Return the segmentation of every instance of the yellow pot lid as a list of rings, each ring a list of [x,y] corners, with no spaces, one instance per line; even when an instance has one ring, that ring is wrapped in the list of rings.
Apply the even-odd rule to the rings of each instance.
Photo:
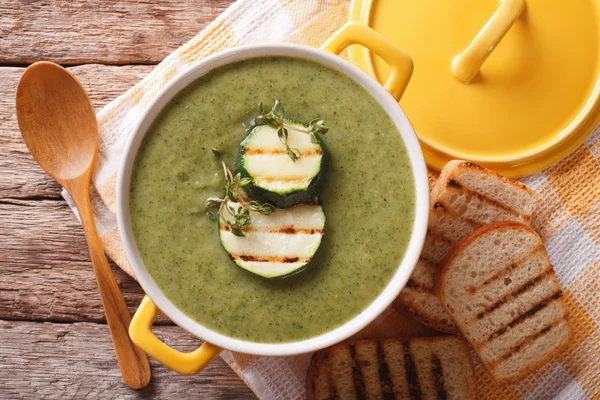
[[[548,167],[564,158],[577,148],[600,122],[600,0],[352,0],[350,20],[366,23],[407,52],[414,60],[414,74],[400,102],[419,137],[428,165],[440,170],[447,161],[458,158],[478,162],[511,177],[528,175]],[[385,62],[362,47],[350,46],[349,59],[383,83],[390,71]]]

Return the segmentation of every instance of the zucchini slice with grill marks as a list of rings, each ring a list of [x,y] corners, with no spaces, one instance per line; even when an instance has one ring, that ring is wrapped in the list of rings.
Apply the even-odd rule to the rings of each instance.
[[[270,125],[256,126],[240,145],[238,153],[237,170],[242,176],[251,178],[252,182],[247,189],[249,196],[259,201],[271,203],[279,208],[288,208],[303,203],[312,203],[324,187],[325,175],[329,162],[329,154],[324,143],[318,134],[314,143],[311,135],[294,129],[294,126],[305,126],[297,121],[285,120],[288,127],[288,145],[300,153],[300,157],[294,162],[287,153],[285,145],[279,139],[276,128]]]
[[[269,215],[264,215],[258,212],[251,211],[251,223],[247,228],[243,229],[244,237],[240,237],[233,234],[226,223],[219,216],[219,230],[220,240],[223,247],[238,266],[250,272],[266,278],[277,278],[286,276],[299,272],[310,262],[319,248],[324,230],[326,218],[322,208],[318,203],[300,205],[286,209],[278,209]],[[232,207],[240,207],[239,203],[233,203]]]

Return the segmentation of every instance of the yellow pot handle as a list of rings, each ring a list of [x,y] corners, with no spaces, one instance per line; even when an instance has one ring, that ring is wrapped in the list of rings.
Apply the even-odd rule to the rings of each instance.
[[[322,49],[338,55],[351,44],[359,44],[367,48],[381,57],[389,64],[391,71],[384,87],[395,99],[399,100],[404,92],[409,82],[413,72],[413,62],[410,56],[390,41],[363,23],[355,22],[349,22],[344,25],[336,32],[323,44]]]
[[[466,49],[455,57],[452,62],[452,71],[453,75],[464,83],[468,83],[477,76],[483,64],[491,53],[497,46],[516,21],[526,10],[526,0],[500,0],[500,6]]]
[[[182,353],[170,347],[158,339],[152,332],[152,326],[154,321],[160,312],[158,308],[147,295],[145,296],[137,310],[131,322],[129,329],[129,334],[133,343],[149,355],[164,365],[178,373],[184,375],[192,375],[197,373],[203,369],[220,354],[223,349],[209,343],[205,342],[195,351],[188,353]]]

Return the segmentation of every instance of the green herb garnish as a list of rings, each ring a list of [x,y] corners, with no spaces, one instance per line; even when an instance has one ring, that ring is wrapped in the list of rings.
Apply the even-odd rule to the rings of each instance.
[[[284,108],[282,104],[279,100],[275,100],[275,104],[268,113],[265,112],[262,102],[258,104],[258,116],[253,119],[245,128],[249,134],[255,127],[268,124],[273,126],[277,129],[277,133],[280,140],[286,147],[286,151],[288,155],[294,162],[300,157],[300,153],[298,149],[292,148],[288,145],[288,129],[292,129],[296,131],[311,135],[311,139],[313,143],[318,143],[316,134],[325,134],[328,130],[324,121],[315,119],[310,122],[307,127],[299,125],[291,126],[284,118]]]
[[[249,201],[245,193],[244,188],[251,183],[251,179],[246,177],[242,178],[240,173],[236,173],[235,177],[222,160],[223,173],[225,177],[224,182],[225,190],[225,194],[224,198],[212,197],[208,198],[205,203],[205,210],[210,218],[214,220],[221,218],[228,226],[233,234],[240,237],[244,237],[243,229],[247,228],[251,222],[250,211],[255,211],[265,215],[269,215],[275,211],[275,207],[268,203],[261,204],[253,200]],[[235,203],[240,206],[235,206],[230,203]]]

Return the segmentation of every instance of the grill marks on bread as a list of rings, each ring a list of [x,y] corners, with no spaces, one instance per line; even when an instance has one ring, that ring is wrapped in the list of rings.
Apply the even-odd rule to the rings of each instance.
[[[567,346],[571,333],[568,325],[566,308],[562,302],[562,291],[542,242],[538,235],[526,225],[515,222],[502,222],[482,228],[463,240],[454,251],[437,277],[436,288],[442,302],[454,319],[461,331],[474,347],[484,364],[498,380],[516,381],[520,379],[539,366],[555,356]]]
[[[390,368],[387,363],[386,358],[386,354],[382,344],[380,341],[376,341],[377,360],[379,380],[381,391],[382,397],[386,400],[391,400],[395,399],[393,384],[391,378],[390,372]]]
[[[405,367],[407,380],[407,383],[411,397],[411,398],[416,399],[421,399],[421,390],[419,385],[419,381],[416,367],[411,353],[410,346],[410,342],[403,342],[402,344]]]
[[[537,339],[546,334],[559,325],[564,323],[564,320],[558,320],[545,327],[534,333],[525,337],[516,344],[512,346],[501,356],[492,362],[493,365],[497,364],[502,361],[514,356],[521,350],[532,343]]]
[[[418,262],[419,266],[418,270],[416,267],[413,274],[407,283],[407,287],[414,290],[421,291],[432,291],[434,286],[434,277],[437,270],[437,265],[435,264],[421,259]]]
[[[473,373],[470,352],[465,341],[457,337],[447,336],[446,337],[430,338],[367,340],[344,342],[318,352],[313,356],[307,378],[310,399],[386,399],[476,399]]]
[[[541,310],[548,306],[551,301],[559,300],[562,296],[562,291],[559,291],[544,299],[520,315],[514,318],[508,323],[506,325],[499,328],[493,333],[488,337],[488,341],[499,338],[509,329],[511,329],[520,324],[525,322],[531,318],[537,313]]]
[[[494,311],[511,300],[515,299],[520,295],[531,290],[546,278],[551,279],[551,275],[554,273],[551,269],[547,270],[540,275],[533,278],[528,281],[523,285],[516,290],[510,293],[508,293],[494,303],[476,316],[477,319],[483,319],[485,315]]]
[[[352,375],[354,384],[354,388],[356,392],[357,397],[360,399],[366,399],[366,395],[365,384],[362,371],[357,359],[356,348],[356,344],[350,344],[349,347],[350,354],[353,361],[352,371]]]
[[[526,255],[521,259],[517,261],[509,263],[505,267],[498,270],[494,272],[482,282],[479,285],[469,288],[469,292],[473,293],[480,289],[493,283],[499,279],[505,279],[513,271],[521,267],[525,264],[532,258],[538,255],[540,255],[545,258],[545,249],[543,244],[533,249],[531,253]],[[547,267],[544,271],[553,269],[548,260]]]
[[[431,198],[429,228],[420,259],[407,286],[401,293],[398,300],[415,318],[427,325],[444,332],[457,333],[458,329],[430,286],[422,283],[432,280],[444,259],[448,256],[456,244],[465,237],[485,225],[501,221],[519,221],[525,223],[530,222],[534,206],[534,193],[520,182],[511,180],[472,163],[458,160],[447,163],[432,189]]]
[[[440,360],[436,355],[432,355],[432,360],[433,368],[432,370],[434,378],[436,390],[437,390],[437,398],[443,400],[447,399],[447,395],[446,390],[444,384],[444,380],[443,371]]]
[[[527,223],[531,217],[530,215],[522,215],[517,211],[483,194],[464,187],[457,188],[453,185],[447,184],[444,192],[434,204],[434,210],[448,213],[458,218],[464,219],[478,225],[485,225],[499,219],[506,220],[520,220]]]

